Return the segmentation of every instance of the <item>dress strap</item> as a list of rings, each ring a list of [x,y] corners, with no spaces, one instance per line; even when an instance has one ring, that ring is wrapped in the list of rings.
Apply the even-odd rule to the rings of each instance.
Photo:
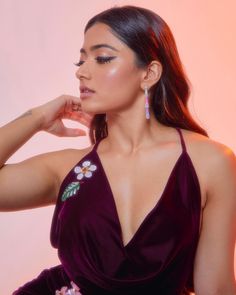
[[[96,151],[98,146],[100,142],[103,138],[101,138],[97,140],[94,145],[92,149],[94,151]]]
[[[179,133],[181,141],[182,148],[185,153],[186,151],[186,147],[182,132],[180,128],[178,127],[176,127],[176,129]]]

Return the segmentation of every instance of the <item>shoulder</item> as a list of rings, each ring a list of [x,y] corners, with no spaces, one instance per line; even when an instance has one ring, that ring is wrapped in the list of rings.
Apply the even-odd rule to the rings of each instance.
[[[208,137],[198,133],[191,131],[183,129],[181,129],[182,132],[187,145],[189,145],[189,148],[193,150],[198,150],[198,152],[201,152],[203,157],[208,156],[209,156],[209,160],[212,159],[216,160],[217,159],[224,157],[222,158],[227,158],[234,155],[234,153],[232,149],[228,146],[222,143],[223,142],[216,141]]]
[[[232,148],[221,142],[212,139],[198,133],[187,130],[181,129],[188,149],[192,152],[198,153],[202,160],[207,163],[207,167],[211,170],[217,168],[222,167],[226,168],[231,165],[235,163],[235,154]]]
[[[51,170],[58,180],[58,184],[60,185],[60,184],[71,169],[87,154],[92,150],[93,146],[94,145],[90,145],[90,146],[80,149],[67,149],[50,152],[43,155],[42,159],[45,163],[49,170]]]
[[[235,227],[236,217],[235,213],[236,207],[236,158],[234,152],[230,147],[223,143],[193,132],[183,130],[183,134],[188,152],[195,163],[206,192],[206,197],[202,213],[200,237],[196,254],[194,266],[194,280],[195,292],[201,294],[217,293],[216,290],[222,290],[220,294],[226,294],[230,287],[234,288],[234,276],[233,261],[235,242]]]
[[[185,140],[187,150],[190,155],[192,159],[199,168],[200,173],[204,176],[204,181],[208,192],[212,191],[219,187],[224,180],[225,185],[230,183],[235,182],[236,176],[236,159],[234,151],[228,146],[223,143],[209,138],[205,136],[192,131],[186,130],[181,129]]]

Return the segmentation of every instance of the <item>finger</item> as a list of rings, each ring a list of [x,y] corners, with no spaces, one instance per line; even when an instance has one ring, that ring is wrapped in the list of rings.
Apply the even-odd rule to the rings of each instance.
[[[80,289],[72,280],[71,282],[71,286],[77,291],[81,290]]]
[[[68,287],[65,287],[65,286],[61,288],[60,293],[61,295],[65,295],[68,289]]]
[[[63,117],[66,118],[76,119],[76,120],[80,118],[83,118],[89,121],[93,119],[92,118],[95,116],[93,115],[92,115],[85,113],[81,111],[77,111],[79,112],[71,112],[65,113]]]
[[[73,103],[77,103],[81,104],[81,100],[80,97],[76,96],[70,96],[72,100]]]
[[[91,122],[93,118],[93,116],[78,112],[79,113],[69,113],[64,116],[63,115],[63,119],[67,119],[78,122],[84,125],[89,128],[91,124]]]
[[[59,120],[52,126],[47,130],[46,131],[57,136],[64,137],[70,137],[85,136],[86,134],[87,133],[83,130],[78,128],[70,128],[65,126],[63,121]]]
[[[80,97],[66,94],[61,95],[62,98],[68,100],[66,101],[70,100],[74,102],[75,103],[77,103],[81,101]]]
[[[82,116],[85,120],[91,121],[93,118],[95,116],[84,112],[81,112]],[[80,112],[76,113],[79,114],[80,114]]]
[[[77,104],[72,104],[71,108],[72,112],[74,112],[81,111],[81,107]]]
[[[66,103],[65,110],[68,111],[76,111],[81,110],[81,102],[80,98],[73,96],[67,96],[66,99]]]
[[[63,115],[66,115],[66,113],[74,113],[78,112],[79,113],[83,113],[86,118],[90,119],[95,115],[93,114],[87,113],[83,111],[81,104],[81,99],[77,97],[71,96],[68,97],[72,98],[66,105],[64,110],[65,114]]]
[[[81,103],[79,102],[73,102],[72,100],[70,107],[73,112],[80,111],[82,111]]]
[[[61,130],[60,131],[59,135],[65,137],[73,137],[82,136],[86,136],[87,134],[84,130],[80,129],[72,128],[68,128],[66,127]]]

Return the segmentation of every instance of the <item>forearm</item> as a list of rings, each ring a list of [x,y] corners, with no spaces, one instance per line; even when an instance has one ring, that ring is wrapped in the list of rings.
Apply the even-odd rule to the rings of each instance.
[[[27,283],[23,286],[21,287],[17,290],[13,292],[13,295],[34,294],[43,295],[48,294],[52,294],[54,295],[57,289],[61,289],[61,287],[66,285],[70,288],[70,281],[71,281],[65,272],[62,266],[63,265],[59,265],[48,269],[46,269],[40,273],[40,275],[36,278]]]
[[[11,155],[15,152],[26,142],[37,132],[40,131],[41,124],[43,119],[43,115],[36,108],[31,110],[30,110],[25,113],[21,116],[5,125],[0,128],[0,167],[2,167],[6,161],[10,158]]]

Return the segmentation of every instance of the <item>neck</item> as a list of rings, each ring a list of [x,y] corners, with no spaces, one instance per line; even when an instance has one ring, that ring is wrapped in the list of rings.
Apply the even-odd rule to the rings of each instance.
[[[107,114],[107,120],[108,136],[106,139],[107,145],[110,150],[116,151],[121,153],[130,154],[134,153],[140,149],[150,146],[154,143],[166,127],[157,121],[152,112],[150,115],[150,119],[147,119],[146,120],[144,110],[142,114],[131,115],[122,113],[117,114]]]

